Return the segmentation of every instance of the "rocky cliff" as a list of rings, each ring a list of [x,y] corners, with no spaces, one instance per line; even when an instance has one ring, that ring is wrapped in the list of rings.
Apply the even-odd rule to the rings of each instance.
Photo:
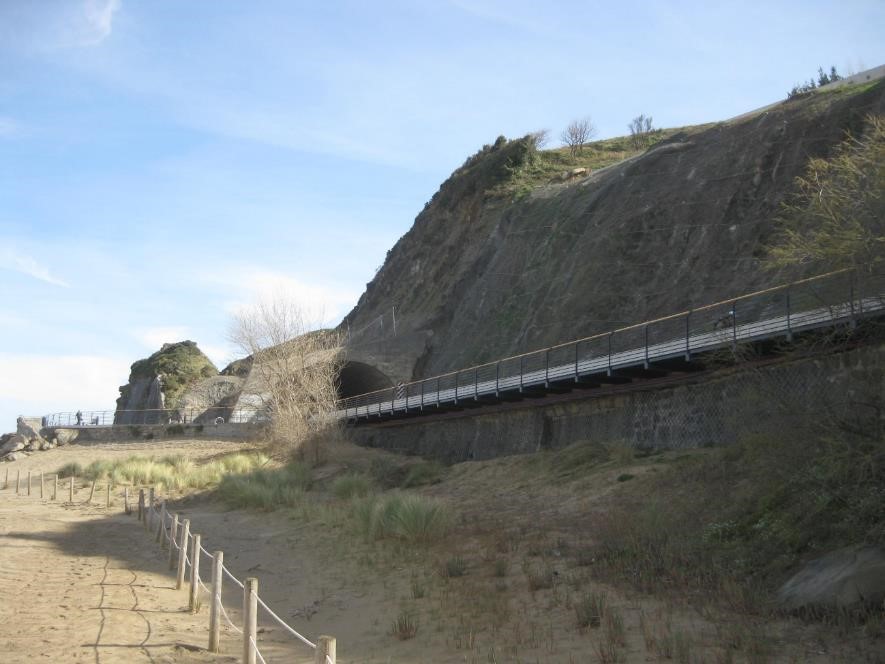
[[[500,140],[471,158],[444,183],[397,244],[341,327],[352,332],[348,356],[386,372],[393,381],[421,377],[591,334],[714,301],[816,271],[815,265],[785,273],[761,269],[760,261],[774,233],[779,210],[810,157],[827,156],[848,132],[860,132],[867,113],[885,111],[885,83],[847,86],[717,124],[666,132],[649,149],[631,156],[627,145],[612,165],[604,159],[613,142],[590,145],[584,157],[598,155],[597,169],[550,178],[551,164],[563,162],[563,151],[537,151],[531,139]]]
[[[188,390],[197,386],[200,381],[218,376],[218,370],[193,341],[163,344],[161,349],[147,358],[139,360],[132,364],[129,379],[126,385],[120,387],[120,394],[116,406],[115,424],[134,424],[164,422],[169,417],[161,412],[150,413],[129,411],[159,411],[163,409],[175,409],[182,405],[183,398]],[[212,395],[207,392],[207,396],[186,400],[190,406],[192,401],[204,401]]]

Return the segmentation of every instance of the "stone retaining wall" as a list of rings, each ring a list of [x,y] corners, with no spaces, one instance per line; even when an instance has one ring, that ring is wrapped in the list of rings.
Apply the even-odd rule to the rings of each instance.
[[[885,345],[880,344],[837,353],[765,365],[726,370],[650,390],[639,384],[629,391],[554,403],[525,400],[516,408],[467,410],[424,419],[414,418],[347,429],[349,438],[358,444],[453,462],[560,448],[580,441],[619,442],[627,446],[649,448],[692,448],[715,445],[727,445],[751,435],[772,436],[817,431],[826,426],[838,427],[838,422],[871,422],[885,431],[885,409],[877,412],[869,404],[882,404],[885,387]]]

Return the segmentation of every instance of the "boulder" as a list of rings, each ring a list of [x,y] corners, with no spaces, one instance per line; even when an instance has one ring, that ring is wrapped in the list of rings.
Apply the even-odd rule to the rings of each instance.
[[[25,448],[28,441],[21,434],[12,434],[0,447],[0,456],[13,452],[16,452]]]
[[[20,416],[16,419],[17,433],[23,435],[29,440],[40,437],[39,431],[26,421],[25,418]]]
[[[53,436],[57,441],[58,446],[65,445],[70,443],[77,439],[79,431],[75,429],[55,429]]]
[[[23,451],[15,451],[17,452],[12,452],[2,457],[2,461],[7,462],[11,462],[19,460],[27,457],[29,455]]]
[[[28,441],[28,443],[24,446],[24,450],[29,451],[35,451],[39,450],[45,441],[43,438],[38,435]]]
[[[777,596],[780,605],[784,610],[793,611],[805,609],[820,610],[845,609],[849,610],[874,605],[881,605],[885,599],[885,551],[872,546],[855,546],[837,550],[809,562],[779,589]]]
[[[55,443],[43,439],[38,448],[42,451],[51,450],[56,446]]]

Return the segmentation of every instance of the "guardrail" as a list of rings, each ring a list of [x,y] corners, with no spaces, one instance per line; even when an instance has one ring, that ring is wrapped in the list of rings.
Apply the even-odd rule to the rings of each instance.
[[[42,417],[42,427],[82,428],[156,424],[169,425],[244,423],[255,423],[266,422],[268,418],[266,411],[256,408],[211,407],[204,409],[189,408],[173,409],[113,410],[93,410],[51,413]]]
[[[258,579],[250,577],[241,582],[224,564],[223,551],[210,552],[203,546],[201,535],[190,532],[190,521],[167,511],[165,500],[160,500],[154,487],[139,489],[137,507],[138,520],[162,550],[168,549],[169,569],[175,571],[176,590],[186,589],[189,597],[189,612],[198,613],[202,605],[201,598],[206,595],[210,598],[208,651],[217,654],[220,650],[221,622],[222,617],[236,634],[241,636],[243,644],[242,664],[268,664],[259,649],[257,619],[259,607],[289,635],[315,652],[314,664],[336,664],[337,652],[336,638],[320,634],[314,643],[283,621],[258,595]],[[16,496],[32,496],[34,481],[39,473],[39,498],[54,501],[59,500],[59,489],[68,489],[68,504],[75,504],[76,490],[83,490],[73,475],[65,479],[68,487],[60,486],[59,474],[52,475],[51,498],[46,487],[45,472],[28,471],[26,482],[22,481],[21,470],[16,470],[15,491]],[[224,575],[243,592],[242,625],[238,626],[231,618],[222,602],[223,579]],[[112,484],[109,480],[102,486],[94,480],[86,483],[90,493],[83,503],[91,504],[97,492],[105,494],[105,506],[110,509],[112,502]],[[200,564],[202,557],[211,562],[211,585],[207,586],[201,577]],[[129,486],[124,486],[122,494],[124,513],[131,514]],[[10,489],[9,469],[7,467],[2,489]]]
[[[498,398],[503,394],[550,387],[554,383],[581,383],[595,376],[613,376],[620,370],[635,368],[650,369],[651,364],[680,359],[690,361],[693,355],[748,342],[781,336],[791,340],[794,333],[844,323],[853,325],[863,317],[882,314],[885,309],[885,274],[861,274],[853,270],[840,270],[752,293],[580,339],[342,400],[336,416],[350,420],[413,412],[487,398]]]

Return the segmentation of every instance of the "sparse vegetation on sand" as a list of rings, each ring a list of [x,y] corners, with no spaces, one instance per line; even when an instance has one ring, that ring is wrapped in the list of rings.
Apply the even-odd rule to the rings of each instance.
[[[310,467],[300,461],[291,461],[285,467],[270,469],[261,469],[241,474],[231,474],[223,477],[218,487],[218,494],[228,505],[238,508],[255,508],[265,510],[271,510],[282,507],[292,507],[299,503],[304,492],[310,488],[312,480]]]
[[[168,490],[203,489],[217,485],[227,476],[246,473],[266,466],[270,459],[262,453],[235,453],[222,456],[199,464],[181,454],[156,457],[134,455],[121,460],[96,460],[84,467],[76,462],[66,464],[57,471],[61,478],[73,476],[87,480],[104,481],[108,480],[116,484],[149,485]]]

